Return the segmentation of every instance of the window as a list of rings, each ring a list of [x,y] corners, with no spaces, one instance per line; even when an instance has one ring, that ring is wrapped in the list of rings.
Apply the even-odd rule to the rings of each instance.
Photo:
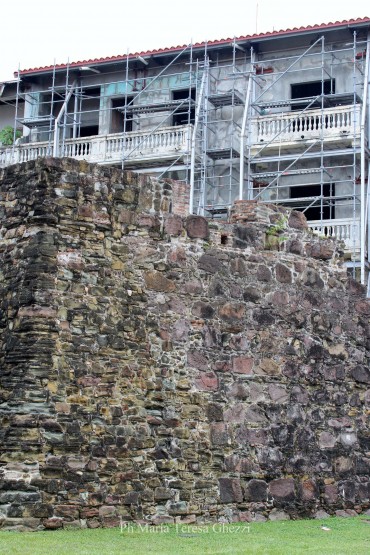
[[[132,106],[133,96],[129,96],[125,97],[121,97],[112,99],[111,129],[110,133],[114,133],[131,132],[133,129],[133,117],[132,112],[124,110],[126,106]]]
[[[295,187],[290,187],[290,198],[298,201],[291,206],[296,210],[303,211],[308,221],[322,219],[326,220],[335,218],[335,183],[325,183],[323,186],[323,200],[319,199],[315,201],[315,197],[321,196],[321,185],[319,184]],[[322,217],[321,214],[321,201],[323,205],[322,208]],[[297,199],[302,199],[301,202]]]
[[[99,134],[99,126],[97,125],[91,125],[89,126],[81,126],[80,128],[79,137],[86,137],[95,136]]]
[[[291,99],[295,100],[303,98],[308,99],[321,95],[323,90],[324,95],[333,94],[335,93],[335,79],[330,79],[328,80],[303,83],[291,84]],[[292,110],[303,110],[309,104],[309,100],[305,100],[307,101],[303,103],[292,104]],[[316,108],[321,106],[321,102],[317,101],[311,105],[310,108]]]
[[[81,99],[79,119],[79,130],[78,137],[84,137],[95,136],[99,134],[99,112],[100,96],[101,92],[100,87],[86,87],[81,90]]]
[[[176,90],[172,91],[172,100],[177,101],[185,100],[176,110],[173,115],[173,120],[172,124],[175,126],[180,125],[185,125],[189,123],[194,123],[195,119],[195,103],[196,93],[195,89],[184,89]],[[189,92],[190,94],[190,100],[189,97]]]

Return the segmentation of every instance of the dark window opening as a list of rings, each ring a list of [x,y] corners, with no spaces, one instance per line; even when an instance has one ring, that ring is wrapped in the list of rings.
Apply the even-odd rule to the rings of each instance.
[[[195,106],[196,92],[193,88],[191,89],[184,89],[172,91],[172,100],[177,101],[185,100],[175,111],[173,115],[173,126],[181,125],[185,125],[189,123],[194,123],[195,119]],[[190,94],[190,101],[189,98],[189,92]]]
[[[93,98],[100,97],[101,92],[101,88],[99,87],[94,87],[90,88],[84,88],[82,92],[83,97],[86,98]]]
[[[43,117],[50,116],[50,115],[56,117],[58,114],[64,102],[64,98],[56,95],[53,96],[51,93],[41,93],[39,101],[39,111],[38,115]],[[70,108],[72,102],[70,102],[68,107]]]
[[[313,200],[317,197],[321,196],[321,184],[296,187],[290,187],[290,199],[302,199],[301,203],[298,201],[291,206],[296,210],[303,211],[308,221],[322,219],[326,220],[335,218],[335,183],[324,183],[322,193],[325,198],[321,201],[321,199]],[[321,211],[321,203],[322,201],[322,212]],[[310,206],[312,202],[314,204]]]
[[[221,235],[221,244],[223,245],[227,245],[228,243],[228,236],[226,235]]]
[[[133,96],[129,96],[125,97],[116,98],[112,99],[111,133],[115,133],[130,132],[133,130],[133,116],[129,109],[132,105]],[[127,105],[127,111],[124,110]]]
[[[311,99],[322,94],[322,91],[324,95],[335,94],[335,79],[328,79],[328,80],[303,83],[291,84],[291,100],[304,99]],[[310,103],[310,100],[306,100],[304,103],[292,104],[292,110],[301,110],[306,108]],[[321,106],[320,100],[318,100],[311,105],[310,108],[316,108]]]
[[[99,126],[97,125],[93,125],[89,126],[85,126],[80,128],[79,136],[81,137],[85,137],[94,136],[99,134]]]

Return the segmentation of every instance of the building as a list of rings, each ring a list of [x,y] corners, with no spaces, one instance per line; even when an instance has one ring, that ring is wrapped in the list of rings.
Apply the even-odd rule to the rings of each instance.
[[[368,91],[370,18],[358,19],[125,55],[20,71],[15,81],[2,84],[0,90],[0,129],[12,119],[14,127],[22,128],[24,136],[11,147],[0,147],[0,167],[42,156],[66,156],[181,180],[189,183],[192,212],[217,218],[223,216],[235,199],[257,199],[262,202],[278,203],[303,211],[316,233],[345,240],[347,266],[365,283],[369,257],[368,225],[369,127],[370,123]]]

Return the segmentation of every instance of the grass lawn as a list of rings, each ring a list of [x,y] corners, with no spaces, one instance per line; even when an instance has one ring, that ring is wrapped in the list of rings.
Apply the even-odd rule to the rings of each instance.
[[[130,526],[121,533],[120,529],[67,530],[30,533],[24,533],[0,531],[0,553],[10,555],[110,555],[121,554],[139,555],[154,554],[169,555],[186,554],[193,555],[216,554],[291,555],[299,554],[336,555],[368,555],[370,551],[370,517],[360,516],[353,518],[333,518],[322,520],[308,520],[258,523],[220,524],[199,526],[187,525],[141,528]],[[322,530],[321,526],[330,527],[329,531]]]

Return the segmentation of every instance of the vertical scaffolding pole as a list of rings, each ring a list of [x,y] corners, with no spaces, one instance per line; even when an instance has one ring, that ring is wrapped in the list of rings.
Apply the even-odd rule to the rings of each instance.
[[[125,162],[125,149],[126,139],[127,117],[127,104],[128,96],[127,92],[128,88],[129,68],[129,49],[127,49],[126,57],[125,80],[125,92],[124,99],[125,97],[124,114],[123,131],[122,154],[122,170],[124,170]]]
[[[239,200],[243,200],[244,190],[244,169],[245,165],[244,148],[245,133],[250,109],[250,102],[252,83],[252,78],[254,58],[254,51],[252,46],[251,51],[250,71],[245,102],[242,120],[241,130],[240,137],[240,165],[239,188]]]
[[[365,64],[364,85],[360,132],[361,166],[360,174],[361,176],[361,190],[360,194],[361,200],[360,227],[360,256],[361,278],[361,283],[365,284],[366,234],[366,202],[365,179],[365,129],[368,98],[369,65],[369,53],[370,33],[368,33],[367,39]]]
[[[15,163],[15,150],[16,136],[17,124],[18,116],[19,100],[20,78],[20,68],[18,65],[17,80],[16,101],[15,109],[14,122],[13,137],[12,152],[11,156],[12,160],[12,163]]]
[[[48,143],[48,147],[47,149],[48,155],[52,155],[51,148],[52,139],[53,127],[53,112],[54,102],[55,84],[55,80],[56,62],[54,58],[53,68],[52,81],[51,99],[50,102],[49,123]]]
[[[195,176],[195,167],[196,145],[196,138],[198,130],[199,123],[201,115],[201,110],[203,101],[205,85],[206,81],[206,72],[204,67],[202,78],[199,94],[199,99],[197,97],[195,118],[194,125],[191,142],[191,151],[190,186],[189,209],[189,213],[193,215],[194,207],[194,198]],[[197,61],[197,74],[199,70],[199,65]]]
[[[321,38],[321,96],[320,100],[321,114],[320,143],[320,221],[322,226],[324,213],[323,214],[324,206],[324,141],[324,129],[325,125],[324,106],[324,97],[325,91],[324,78],[325,48],[324,35]]]

